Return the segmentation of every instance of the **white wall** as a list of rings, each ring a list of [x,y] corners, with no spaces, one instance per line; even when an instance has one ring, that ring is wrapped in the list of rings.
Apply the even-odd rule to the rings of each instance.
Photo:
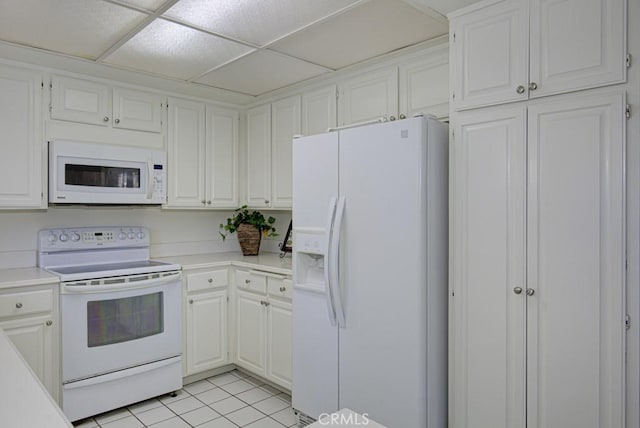
[[[232,214],[228,211],[206,211],[164,210],[158,207],[94,207],[71,206],[67,207],[51,207],[45,211],[8,211],[0,212],[0,268],[37,266],[37,231],[45,228],[95,226],[144,226],[150,229],[152,257],[228,251],[240,251],[236,235],[229,235],[224,243],[218,232],[218,225]],[[279,243],[284,237],[291,216],[290,212],[264,210],[263,214],[267,217],[271,215],[277,219],[276,226],[279,237],[264,240],[260,251],[277,252]]]

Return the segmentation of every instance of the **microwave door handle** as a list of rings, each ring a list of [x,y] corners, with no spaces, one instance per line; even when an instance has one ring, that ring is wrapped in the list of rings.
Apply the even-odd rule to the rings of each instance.
[[[149,201],[152,197],[153,189],[153,162],[151,161],[147,161],[147,192],[147,198]]]

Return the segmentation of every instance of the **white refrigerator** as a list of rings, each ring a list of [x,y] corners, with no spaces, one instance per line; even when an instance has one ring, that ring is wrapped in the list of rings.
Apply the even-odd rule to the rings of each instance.
[[[302,426],[325,414],[348,408],[390,428],[445,428],[447,417],[447,226],[448,126],[426,116],[409,119],[363,126],[295,139],[293,143],[293,231],[294,235],[293,342],[293,373],[292,404]]]

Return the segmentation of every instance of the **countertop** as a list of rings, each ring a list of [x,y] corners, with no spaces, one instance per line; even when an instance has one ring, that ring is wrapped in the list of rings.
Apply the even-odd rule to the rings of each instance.
[[[0,269],[0,289],[7,288],[38,285],[55,283],[59,281],[58,277],[48,272],[37,267],[28,267],[26,268],[18,268]]]
[[[207,268],[228,265],[243,267],[260,270],[267,270],[271,272],[287,275],[292,275],[292,261],[290,253],[281,259],[277,253],[262,253],[257,256],[243,256],[241,252],[226,252],[224,253],[196,254],[197,255],[176,256],[157,258],[153,258],[159,260],[179,264],[185,269]]]
[[[68,428],[72,426],[60,409],[31,370],[2,330],[0,329],[0,374],[2,381],[2,388],[0,388],[0,415],[2,415],[2,426],[19,428],[24,427]]]

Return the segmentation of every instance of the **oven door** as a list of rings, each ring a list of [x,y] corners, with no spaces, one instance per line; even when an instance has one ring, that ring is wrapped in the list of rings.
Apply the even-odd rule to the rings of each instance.
[[[87,285],[78,285],[78,281],[71,283],[62,283],[61,298],[63,383],[86,378],[177,356],[182,353],[181,277],[179,272],[139,275],[126,279],[110,278],[99,281],[86,281]]]

